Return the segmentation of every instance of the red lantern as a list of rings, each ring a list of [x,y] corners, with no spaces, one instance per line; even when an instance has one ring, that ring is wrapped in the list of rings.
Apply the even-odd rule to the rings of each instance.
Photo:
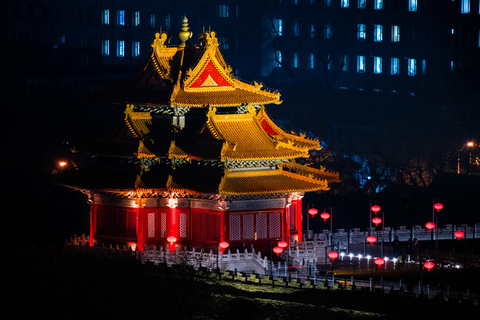
[[[428,261],[424,263],[424,267],[428,270],[428,272],[435,267],[435,264],[433,262],[429,261]]]
[[[372,221],[377,227],[382,221],[382,219],[378,217],[374,217],[372,220]]]
[[[326,221],[329,217],[330,219],[330,214],[326,212],[322,212],[324,213],[321,213],[320,217]]]
[[[431,222],[427,222],[425,225],[426,228],[430,231],[435,228],[435,224]]]
[[[366,239],[368,243],[369,242],[372,246],[373,244],[373,243],[377,241],[377,238],[376,237],[371,235],[372,236],[368,236]]]
[[[278,245],[280,248],[284,248],[288,246],[288,243],[287,242],[282,240],[283,241],[280,241],[279,240]]]
[[[459,240],[465,236],[465,233],[464,232],[459,230],[460,231],[456,231],[454,234],[455,237],[459,239],[457,240]]]
[[[328,257],[333,260],[332,261],[332,262],[338,257],[338,253],[334,251],[332,251],[328,253]]]
[[[374,213],[375,211],[375,214],[381,210],[381,207],[377,205],[375,205],[371,207],[371,209]]]
[[[277,255],[278,257],[279,255],[279,254],[283,252],[283,248],[282,248],[278,246],[277,246],[273,248],[273,250]]]
[[[225,241],[221,241],[223,242],[220,242],[219,246],[221,249],[222,254],[223,254],[225,249],[229,247],[229,243]]]
[[[171,252],[175,251],[175,244],[174,244],[177,240],[178,239],[174,236],[169,236],[168,238],[167,236],[167,241],[169,244],[169,249]]]
[[[434,205],[434,209],[438,210],[436,211],[439,212],[444,207],[443,204],[439,203],[435,203]]]
[[[308,211],[308,212],[312,217],[313,218],[318,212],[318,210],[314,208],[310,208]]]
[[[379,257],[380,258],[376,258],[374,261],[375,264],[379,267],[381,267],[385,262],[385,260],[384,259]]]

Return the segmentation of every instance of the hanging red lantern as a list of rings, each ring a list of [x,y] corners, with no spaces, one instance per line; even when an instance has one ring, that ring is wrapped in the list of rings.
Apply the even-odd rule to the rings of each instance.
[[[368,242],[372,245],[373,245],[373,243],[377,241],[377,238],[375,236],[371,235],[367,237],[366,240]]]
[[[229,247],[229,243],[227,241],[223,241],[219,243],[219,246],[221,250],[222,254],[223,254],[225,249]]]
[[[433,209],[436,209],[438,213],[443,207],[444,207],[442,203],[435,203],[433,207],[435,208]]]
[[[334,251],[332,251],[328,253],[328,257],[332,260],[332,262],[338,257],[338,253]]]
[[[374,217],[372,220],[372,221],[377,227],[382,221],[383,220],[379,217]]]
[[[435,228],[435,224],[431,222],[427,222],[425,225],[426,228],[430,231]]]
[[[282,240],[278,242],[278,246],[281,248],[286,248],[288,245],[289,244],[285,241]]]
[[[375,214],[381,210],[381,207],[377,205],[375,205],[371,207],[371,209],[374,213],[375,211]]]
[[[459,230],[460,231],[456,231],[454,234],[455,237],[459,239],[457,240],[459,240],[465,236],[465,233],[464,232]]]
[[[384,259],[379,257],[380,258],[376,258],[374,261],[375,264],[379,267],[381,267],[385,262],[385,260]]]
[[[325,221],[329,218],[330,218],[330,214],[326,212],[322,212],[324,213],[321,213],[320,217]]]
[[[168,238],[167,236],[167,241],[169,244],[169,249],[171,252],[175,251],[175,244],[174,244],[177,240],[178,239],[174,236],[169,236]]]
[[[428,272],[435,267],[435,265],[432,261],[428,261],[424,263],[424,267],[428,270]]]
[[[273,250],[277,255],[278,257],[279,255],[279,254],[283,252],[283,248],[282,248],[278,246],[277,246],[273,248]]]
[[[314,208],[310,208],[308,211],[308,212],[312,217],[313,218],[318,212],[318,210]]]

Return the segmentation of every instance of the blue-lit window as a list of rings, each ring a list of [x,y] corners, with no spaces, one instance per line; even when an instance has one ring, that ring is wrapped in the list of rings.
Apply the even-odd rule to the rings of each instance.
[[[382,72],[382,58],[380,57],[374,57],[374,74],[381,74]]]
[[[275,67],[281,67],[282,59],[282,54],[280,50],[276,50],[275,55]]]
[[[461,0],[461,13],[464,14],[469,14],[470,12],[470,0]]]
[[[365,56],[357,56],[357,72],[360,73],[364,73],[365,71]]]
[[[309,67],[310,69],[314,69],[315,65],[315,57],[313,53],[310,53],[309,60]]]
[[[331,38],[332,36],[332,28],[331,24],[329,24],[325,26],[324,33],[324,38]]]
[[[453,71],[454,71],[454,61],[452,61],[454,60],[450,61],[450,70]]]
[[[298,57],[297,52],[294,52],[293,57],[292,66],[293,68],[297,68],[298,66]]]
[[[381,25],[374,25],[374,41],[377,42],[382,42],[383,38],[383,26]]]
[[[374,0],[374,8],[375,10],[379,10],[383,9],[383,0]]]
[[[315,37],[315,25],[312,23],[310,26],[310,35],[311,37]]]
[[[427,63],[425,59],[423,59],[422,62],[422,73],[423,75],[427,74]]]
[[[278,36],[282,36],[283,32],[283,27],[282,20],[280,19],[274,19],[273,23],[274,25],[274,31],[276,32]]]
[[[349,6],[349,0],[340,0],[341,2],[341,7],[344,8],[348,8]]]
[[[107,25],[109,25],[109,9],[106,9],[102,10],[102,24]]]
[[[169,15],[168,13],[164,15],[164,25],[167,30],[171,28],[171,22],[170,13]]]
[[[399,62],[400,62],[399,58],[392,57],[391,60],[391,72],[390,70],[391,75],[395,75],[399,74]]]
[[[408,0],[409,7],[408,8],[409,11],[417,11],[417,0]]]
[[[125,42],[122,40],[117,40],[117,57],[124,57],[125,53]]]
[[[294,34],[295,36],[299,36],[300,35],[298,22],[294,22],[294,27],[293,25],[294,29]]]
[[[135,11],[133,14],[133,25],[135,26],[139,26],[140,24],[140,11]]]
[[[357,24],[357,39],[360,40],[365,40],[366,38],[366,25],[364,24]]]
[[[125,11],[123,10],[118,10],[117,13],[117,25],[124,26],[125,24]]]
[[[134,41],[132,44],[132,56],[135,57],[139,57],[140,55],[140,42],[138,41]]]
[[[417,72],[416,59],[408,59],[408,70],[407,72],[408,76],[415,76]]]
[[[366,0],[358,0],[357,4],[357,8],[364,9],[362,8],[366,8]]]
[[[347,71],[348,69],[348,56],[346,55],[343,56],[342,67],[342,71]]]
[[[331,6],[331,0],[324,0],[325,2],[325,6]]]
[[[327,57],[328,64],[327,65],[327,69],[330,70],[331,70],[331,64],[332,62],[330,54],[328,54]]]
[[[392,29],[391,30],[392,32],[391,37],[391,41],[394,42],[399,42],[400,40],[400,26],[394,25],[392,25]]]
[[[150,23],[150,27],[155,27],[155,13],[150,13],[150,20],[149,18]]]
[[[217,17],[224,18],[228,18],[229,16],[229,6],[227,5],[216,5],[215,8],[215,16]]]
[[[108,39],[104,39],[103,41],[102,39],[102,55],[108,56],[110,53],[110,43]]]

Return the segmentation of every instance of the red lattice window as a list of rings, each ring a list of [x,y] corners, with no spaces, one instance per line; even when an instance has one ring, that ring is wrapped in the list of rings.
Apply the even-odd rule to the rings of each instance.
[[[136,237],[136,228],[137,216],[136,212],[118,208],[106,207],[97,207],[97,236],[113,237],[120,238],[128,238],[132,239]]]
[[[215,213],[199,212],[192,212],[192,239],[196,241],[211,241],[213,242],[218,241],[220,234],[220,218],[219,214]]]
[[[296,206],[295,204],[291,204],[288,208],[289,216],[289,222],[290,230],[295,230],[296,226]]]
[[[235,213],[229,215],[229,237],[230,241],[254,240],[256,239],[260,240],[277,239],[282,236],[281,227],[281,218],[282,216],[280,212],[262,212],[258,213]]]
[[[147,215],[147,239],[156,239],[156,213],[154,212],[148,212]]]
[[[188,236],[188,217],[187,213],[179,213],[179,237],[182,239],[186,239]]]

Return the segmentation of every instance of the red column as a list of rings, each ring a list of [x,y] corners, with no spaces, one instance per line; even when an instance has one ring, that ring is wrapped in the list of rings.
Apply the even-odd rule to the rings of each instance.
[[[96,230],[96,205],[95,205],[92,200],[90,208],[90,229],[89,246],[92,247],[94,246],[94,237]]]
[[[179,222],[178,213],[176,208],[169,208],[169,219],[167,231],[167,237],[170,236],[175,236],[178,242],[179,236]]]
[[[137,231],[137,246],[140,252],[144,250],[145,240],[145,231],[144,233],[145,227],[145,220],[144,216],[145,216],[144,212],[145,212],[144,208],[141,207],[137,209]]]
[[[226,238],[226,232],[225,234],[226,226],[226,212],[223,210],[221,210],[220,213],[220,237],[219,242],[224,241],[228,241]]]
[[[287,241],[290,246],[290,216],[289,218],[290,212],[290,206],[288,206],[283,209],[284,215],[284,230],[283,234],[285,235],[285,239],[281,239]]]
[[[295,220],[297,233],[298,235],[298,241],[302,243],[303,237],[302,216],[302,201],[301,199],[297,199],[296,201],[295,199],[296,207],[296,218]]]

